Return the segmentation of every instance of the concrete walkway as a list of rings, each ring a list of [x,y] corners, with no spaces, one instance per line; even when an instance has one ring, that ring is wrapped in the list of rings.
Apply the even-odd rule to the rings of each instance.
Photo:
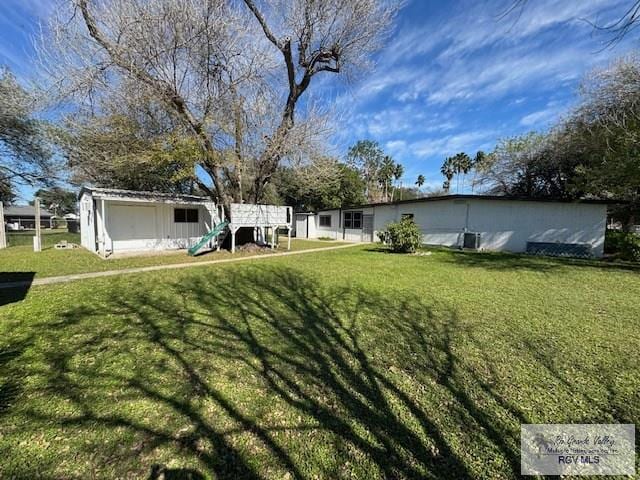
[[[329,247],[325,247],[277,253],[256,255],[244,257],[223,259],[207,261],[159,265],[113,270],[82,273],[51,277],[37,278],[31,281],[0,282],[0,289],[65,283],[79,280],[128,274],[174,269],[179,269],[197,267],[228,263],[249,261],[252,260],[295,255],[342,249],[362,245],[362,243],[349,243],[351,244]]]

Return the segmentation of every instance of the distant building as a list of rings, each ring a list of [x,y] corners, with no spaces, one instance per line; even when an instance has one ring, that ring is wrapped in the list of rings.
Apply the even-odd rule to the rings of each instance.
[[[35,207],[27,205],[23,206],[18,205],[14,206],[8,206],[4,207],[4,220],[8,230],[14,230],[35,229]],[[52,228],[52,222],[53,214],[46,210],[41,208],[40,211],[40,223],[41,227],[48,228]]]

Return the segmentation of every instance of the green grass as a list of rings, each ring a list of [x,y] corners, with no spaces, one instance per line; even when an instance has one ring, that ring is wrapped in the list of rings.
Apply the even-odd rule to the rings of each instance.
[[[0,282],[7,282],[23,278],[26,273],[31,272],[38,278],[79,273],[112,270],[159,265],[208,261],[227,258],[235,258],[257,254],[254,252],[237,252],[233,254],[226,250],[218,252],[211,252],[193,257],[187,255],[185,251],[170,253],[103,259],[97,255],[82,248],[70,250],[56,250],[53,245],[63,239],[79,243],[79,238],[74,240],[73,234],[53,234],[43,235],[43,252],[33,253],[32,245],[11,247],[0,251]],[[292,239],[291,246],[292,251],[303,250],[328,246],[326,242],[312,240]],[[284,240],[275,252],[286,251],[286,240]],[[268,254],[272,251],[266,250],[258,254]],[[345,242],[336,242],[330,246],[339,245]]]
[[[0,308],[0,478],[145,478],[162,468],[168,478],[321,478],[518,478],[520,424],[525,423],[640,423],[640,273],[637,269],[532,257],[435,251],[431,256],[395,255],[363,247],[184,270],[147,273],[34,288]]]
[[[42,229],[42,248],[52,248],[57,243],[63,240],[70,242],[80,244],[80,233],[70,233],[65,230],[50,230]],[[12,232],[7,232],[7,243],[9,248],[21,246],[28,246],[32,251],[33,243],[33,237],[35,234],[35,230],[26,230],[28,231]]]

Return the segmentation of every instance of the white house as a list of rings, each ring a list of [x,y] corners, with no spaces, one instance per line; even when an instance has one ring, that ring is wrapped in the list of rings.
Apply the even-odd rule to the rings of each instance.
[[[202,243],[203,237],[216,229],[215,236],[206,240],[208,247],[219,246],[224,236],[230,233],[232,252],[235,248],[236,232],[241,228],[251,228],[258,237],[264,238],[267,228],[275,231],[279,228],[286,228],[290,232],[292,224],[292,208],[268,205],[234,204],[229,205],[230,218],[226,218],[222,207],[206,197],[84,187],[79,194],[81,243],[84,247],[105,257],[116,253],[153,251],[191,248]]]
[[[421,228],[424,244],[454,247],[468,247],[491,251],[532,252],[601,257],[603,253],[607,213],[607,201],[585,200],[569,202],[482,195],[449,195],[381,204],[372,204],[349,208],[320,211],[314,214],[296,214],[296,236],[306,238],[319,238],[324,237],[357,242],[368,242],[377,240],[377,232],[383,231],[389,223],[398,221],[405,216],[412,218]]]

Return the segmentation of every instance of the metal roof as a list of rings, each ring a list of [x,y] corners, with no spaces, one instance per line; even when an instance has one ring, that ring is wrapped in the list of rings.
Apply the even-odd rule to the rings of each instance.
[[[119,189],[102,188],[86,187],[82,187],[77,198],[81,198],[85,193],[89,193],[95,198],[119,198],[124,200],[129,199],[165,201],[194,202],[212,202],[210,198],[201,196],[180,194],[173,194],[157,192],[139,191],[135,191]]]
[[[12,206],[4,206],[4,213],[5,217],[35,217],[35,207],[28,205],[16,205]],[[40,217],[51,217],[54,215],[41,207],[40,212]]]
[[[540,198],[517,196],[483,195],[463,194],[452,194],[446,195],[427,197],[384,203],[373,203],[353,206],[343,207],[342,210],[347,210],[370,207],[400,205],[415,203],[421,203],[442,201],[451,200],[486,200],[509,201],[523,201],[547,203],[571,203],[594,204],[610,204],[625,203],[613,200],[591,199],[582,199],[574,200],[566,199]],[[335,209],[328,209],[322,211],[337,210]]]

